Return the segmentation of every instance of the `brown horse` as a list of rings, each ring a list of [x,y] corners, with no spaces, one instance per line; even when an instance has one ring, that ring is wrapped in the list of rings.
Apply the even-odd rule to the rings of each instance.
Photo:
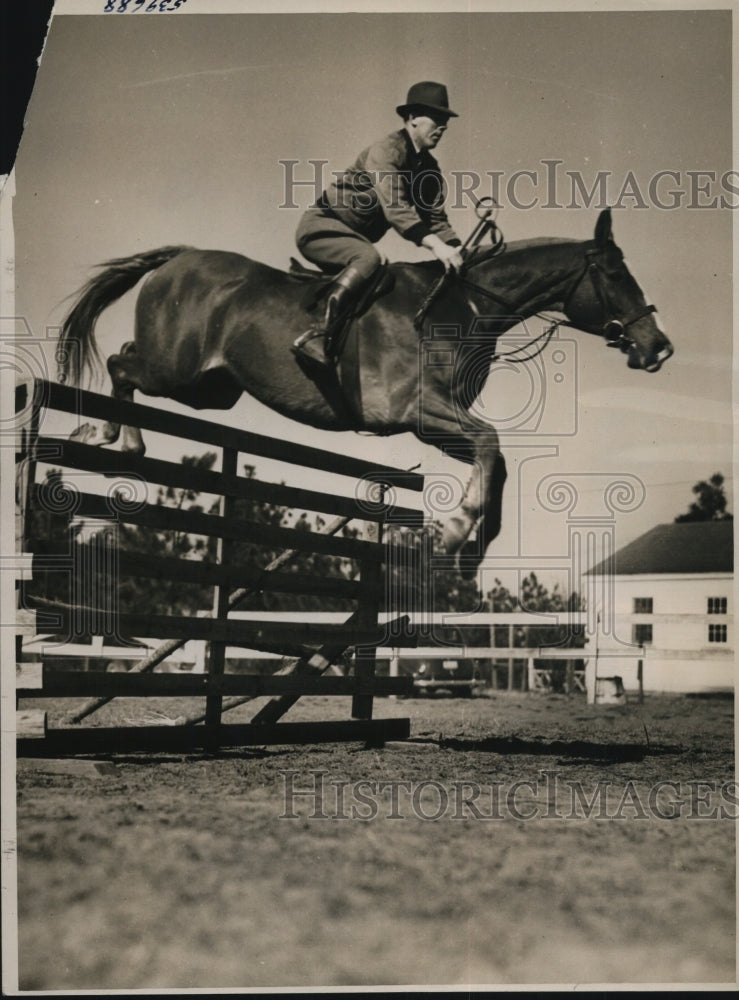
[[[75,380],[99,361],[93,330],[101,312],[148,274],[137,300],[135,339],[107,360],[115,398],[131,399],[136,388],[146,395],[171,398],[197,408],[231,408],[244,391],[281,413],[310,426],[332,430],[365,430],[381,436],[409,432],[474,467],[461,506],[445,527],[444,541],[447,552],[464,554],[463,568],[472,573],[500,528],[502,492],[507,472],[495,429],[470,412],[503,332],[544,309],[565,313],[567,325],[602,337],[625,353],[630,367],[655,372],[674,351],[613,240],[610,210],[600,213],[593,240],[546,239],[514,243],[501,253],[479,249],[470,254],[463,273],[446,281],[417,330],[412,318],[440,276],[437,263],[389,265],[394,285],[355,321],[347,350],[354,358],[354,388],[350,393],[338,375],[310,377],[299,366],[288,348],[309,322],[304,307],[306,279],[229,252],[169,247],[110,262],[86,285],[64,323],[60,339],[60,375],[65,378],[67,366]],[[74,433],[77,439],[94,445],[116,441],[121,427],[110,423],[97,428],[85,424]],[[138,428],[124,428],[123,449],[142,452],[144,446]],[[468,540],[477,525],[476,541]]]

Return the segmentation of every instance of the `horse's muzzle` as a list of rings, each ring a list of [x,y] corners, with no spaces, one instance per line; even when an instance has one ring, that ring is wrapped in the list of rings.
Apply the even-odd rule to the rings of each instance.
[[[674,348],[669,342],[652,358],[646,359],[642,359],[639,355],[638,349],[632,349],[629,355],[628,366],[635,369],[641,369],[650,373],[655,373],[660,370],[664,362],[668,360],[674,353]]]

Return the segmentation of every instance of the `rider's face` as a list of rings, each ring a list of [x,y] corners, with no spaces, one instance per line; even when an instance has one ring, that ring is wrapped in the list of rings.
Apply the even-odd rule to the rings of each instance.
[[[418,149],[434,149],[447,129],[448,117],[440,113],[432,115],[428,114],[410,115],[408,122],[409,131]]]

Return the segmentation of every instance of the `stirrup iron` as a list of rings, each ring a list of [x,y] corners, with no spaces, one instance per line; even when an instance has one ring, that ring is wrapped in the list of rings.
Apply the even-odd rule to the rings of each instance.
[[[335,361],[327,354],[327,336],[325,332],[311,328],[297,338],[291,346],[292,353],[298,358],[327,369],[333,368]]]

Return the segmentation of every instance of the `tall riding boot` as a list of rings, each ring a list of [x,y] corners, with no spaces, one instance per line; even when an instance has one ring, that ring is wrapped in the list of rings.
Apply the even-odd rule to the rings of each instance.
[[[334,351],[336,337],[359,291],[367,282],[367,275],[352,263],[336,277],[328,293],[322,324],[311,327],[294,342],[291,349],[295,356],[328,369],[338,361]]]

